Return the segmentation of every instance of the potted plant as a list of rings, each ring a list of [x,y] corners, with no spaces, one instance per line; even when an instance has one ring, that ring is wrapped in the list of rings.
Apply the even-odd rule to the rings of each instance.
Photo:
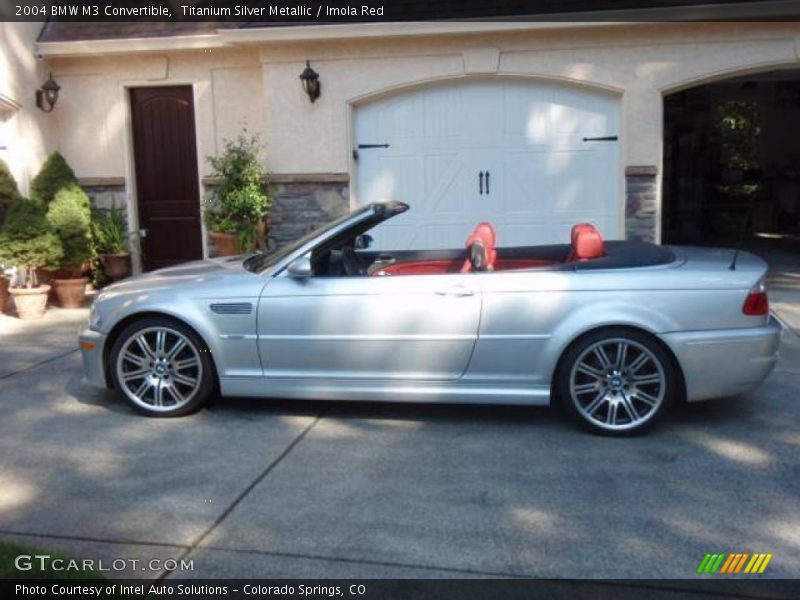
[[[93,232],[96,248],[105,276],[112,281],[127,277],[131,271],[131,256],[129,251],[126,225],[122,210],[114,202],[108,214],[99,210],[95,210],[92,221]]]
[[[53,283],[59,304],[64,308],[79,308],[84,304],[88,279],[84,274],[89,270],[89,264],[93,257],[93,246],[91,236],[91,214],[89,198],[83,189],[75,183],[59,190],[50,204],[47,214],[47,218],[61,242],[63,255],[60,266]]]
[[[0,238],[0,262],[17,268],[17,286],[9,288],[10,296],[18,317],[22,319],[32,319],[41,318],[45,313],[48,293],[50,288],[48,285],[39,285],[36,276],[36,268],[58,265],[63,255],[61,243],[47,219],[44,207],[40,202],[21,198],[13,202],[7,213]]]
[[[5,215],[11,203],[19,199],[20,195],[17,184],[6,163],[0,159],[0,227],[3,224]],[[3,312],[8,298],[9,280],[5,275],[4,266],[0,260],[0,314]]]
[[[236,140],[226,140],[224,150],[220,155],[206,157],[214,171],[213,175],[220,180],[205,203],[205,220],[212,240],[219,254],[225,256],[253,250],[264,243],[266,232],[266,216],[271,205],[271,198],[266,192],[266,173],[260,162],[261,146],[257,136],[248,137],[244,131]]]

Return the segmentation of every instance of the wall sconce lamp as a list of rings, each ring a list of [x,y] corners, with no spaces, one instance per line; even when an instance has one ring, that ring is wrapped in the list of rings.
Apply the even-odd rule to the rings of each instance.
[[[49,78],[42,86],[40,89],[36,90],[36,104],[38,108],[47,113],[52,111],[57,101],[60,87],[54,80],[51,72]]]
[[[312,103],[320,96],[320,87],[319,74],[310,67],[309,61],[307,61],[306,67],[299,77],[301,80],[304,90]]]

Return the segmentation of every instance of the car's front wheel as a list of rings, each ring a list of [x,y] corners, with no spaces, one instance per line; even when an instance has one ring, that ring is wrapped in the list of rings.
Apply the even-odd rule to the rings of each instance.
[[[568,413],[582,425],[594,432],[609,435],[630,435],[639,433],[650,427],[663,415],[675,394],[677,374],[669,354],[646,333],[622,328],[614,328],[592,333],[580,339],[568,349],[561,362],[556,383],[559,396]]]
[[[214,370],[210,355],[201,338],[191,329],[180,323],[169,319],[153,317],[139,320],[126,327],[115,341],[110,356],[110,370],[115,388],[137,411],[151,416],[164,417],[185,415],[196,410],[206,402],[214,389]]]

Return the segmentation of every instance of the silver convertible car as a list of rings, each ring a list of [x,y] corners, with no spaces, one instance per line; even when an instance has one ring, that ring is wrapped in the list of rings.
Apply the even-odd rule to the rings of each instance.
[[[764,283],[766,263],[751,254],[731,250],[660,246],[636,241],[605,241],[592,224],[577,224],[564,244],[504,248],[490,223],[479,223],[462,249],[411,251],[377,251],[368,231],[409,208],[399,201],[368,205],[270,253],[190,263],[149,273],[106,287],[93,303],[88,328],[79,335],[86,375],[93,384],[113,388],[136,409],[150,416],[178,416],[198,409],[213,395],[338,400],[367,400],[548,405],[552,399],[589,430],[612,435],[632,434],[651,426],[677,400],[696,401],[739,394],[762,383],[776,364],[781,327],[770,315]]]

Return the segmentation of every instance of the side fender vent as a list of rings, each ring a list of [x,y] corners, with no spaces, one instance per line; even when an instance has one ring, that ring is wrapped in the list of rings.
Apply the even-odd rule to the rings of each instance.
[[[253,306],[252,303],[217,303],[210,305],[210,310],[216,314],[229,315],[240,315],[251,314],[253,310]]]

